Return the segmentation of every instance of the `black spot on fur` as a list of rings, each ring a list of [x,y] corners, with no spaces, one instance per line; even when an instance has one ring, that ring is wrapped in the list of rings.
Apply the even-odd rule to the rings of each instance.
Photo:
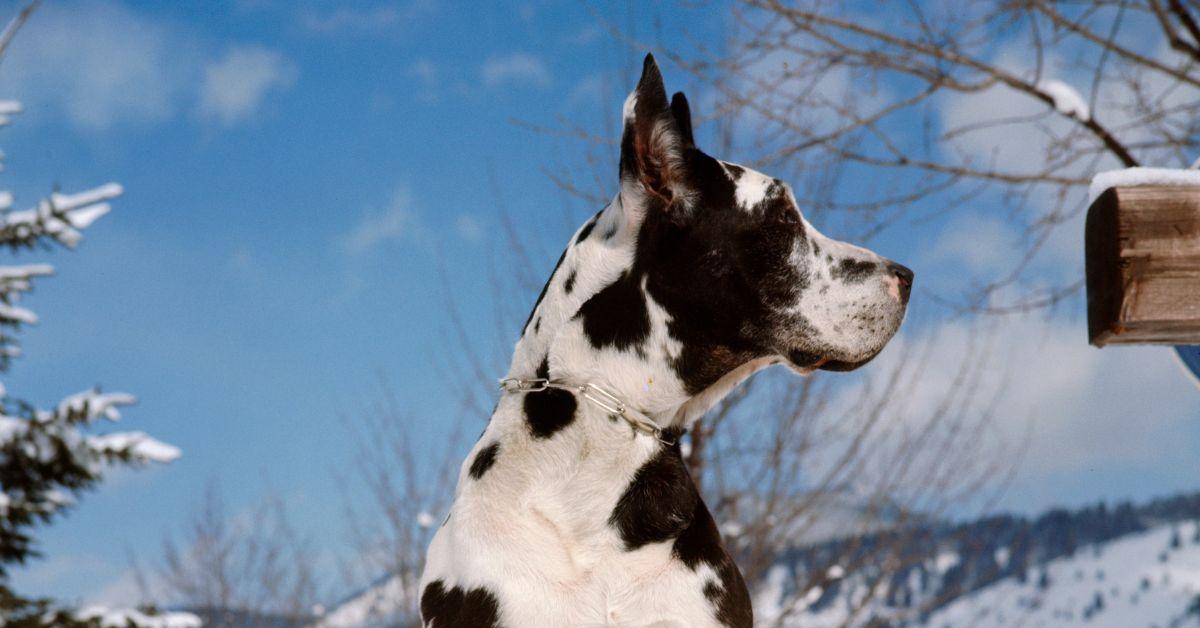
[[[464,627],[499,628],[499,605],[495,595],[483,588],[473,588],[465,590],[459,587],[453,587],[447,590],[441,580],[435,580],[426,586],[422,594],[420,606],[422,620],[426,626],[434,628]]]
[[[527,330],[534,315],[545,296],[550,284],[553,280],[553,278],[565,258],[568,248],[563,251],[546,283],[544,285],[535,303],[528,316],[522,331],[522,337]]]
[[[471,477],[477,480],[481,478],[495,463],[499,448],[499,442],[487,446],[480,450],[476,455],[469,469],[469,473]]]
[[[535,321],[534,324],[534,332],[535,334],[539,332],[540,330],[540,326],[541,318],[542,317],[538,316]]]
[[[645,341],[650,331],[650,321],[645,297],[637,280],[627,272],[622,274],[615,282],[605,287],[583,304],[576,316],[582,318],[584,332],[594,348],[613,347],[619,349],[627,349]]]
[[[735,563],[723,547],[721,536],[713,519],[701,500],[677,446],[663,448],[640,468],[622,495],[609,519],[609,524],[616,528],[627,550],[633,550],[650,543],[667,541],[673,538],[672,555],[694,572],[704,563],[715,571],[720,583],[706,585],[705,595],[713,603],[716,619],[726,626],[741,628],[752,626],[752,613],[748,591]]]
[[[564,289],[567,294],[570,294],[573,289],[577,274],[576,270],[572,270],[568,275],[564,283]]]
[[[575,396],[567,391],[559,389],[549,389],[525,394],[523,407],[531,434],[536,438],[545,439],[550,437],[573,422],[577,405]],[[544,358],[537,372],[537,378],[549,379],[548,358]]]
[[[593,230],[600,214],[598,214],[587,222],[581,230],[575,242],[577,244],[581,243],[589,237]]]
[[[864,260],[843,259],[830,271],[831,278],[849,284],[861,283],[879,268],[876,263]]]
[[[745,171],[742,167],[735,164],[725,163],[724,165],[726,169],[730,174],[735,182],[741,178]]]
[[[700,498],[683,461],[678,445],[664,447],[638,470],[620,498],[609,518],[609,524],[616,528],[627,550],[633,550],[650,543],[661,542],[678,536],[689,526]]]
[[[753,625],[753,617],[748,590],[740,573],[732,559],[723,547],[719,531],[711,515],[703,503],[698,500],[689,525],[676,539],[672,549],[673,555],[694,571],[703,563],[708,565],[715,571],[720,582],[720,588],[709,583],[704,590],[705,595],[714,605],[717,620],[726,627],[749,628]]]

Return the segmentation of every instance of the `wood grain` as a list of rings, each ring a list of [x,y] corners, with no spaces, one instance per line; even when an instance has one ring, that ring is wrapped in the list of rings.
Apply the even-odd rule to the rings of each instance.
[[[1200,344],[1200,187],[1172,187],[1146,186],[1111,188],[1098,197],[1089,209],[1085,229],[1085,252],[1089,339],[1096,347],[1111,344]]]

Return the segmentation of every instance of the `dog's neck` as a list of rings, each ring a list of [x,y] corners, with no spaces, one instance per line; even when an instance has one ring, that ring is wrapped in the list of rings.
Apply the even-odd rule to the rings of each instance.
[[[668,333],[669,314],[646,292],[644,278],[632,274],[638,232],[627,224],[627,214],[620,194],[574,235],[544,289],[517,344],[507,377],[520,379],[549,378],[575,384],[594,383],[616,396],[627,406],[646,414],[664,428],[686,428],[747,377],[776,361],[768,358],[751,360],[723,375],[701,392],[688,391],[672,366],[680,354],[681,344]],[[640,316],[640,302],[644,302],[649,324],[649,337],[633,346],[622,344],[619,331],[589,329],[580,315],[581,307],[594,308],[600,312],[593,320],[602,320],[616,328],[626,323],[626,316]]]
[[[673,411],[685,401],[681,387],[674,386],[663,363],[665,348],[655,346],[651,353],[642,347],[625,349],[607,346],[597,348],[589,339],[579,314],[580,309],[601,290],[624,277],[633,265],[636,234],[625,223],[619,194],[610,204],[575,233],[549,280],[516,347],[508,376],[519,378],[547,377],[577,384],[593,383],[609,391],[629,406],[637,409],[665,425]],[[614,325],[620,324],[622,302],[613,300],[607,313]],[[642,298],[644,292],[639,285],[621,296]],[[652,335],[658,335],[662,326],[651,314]]]

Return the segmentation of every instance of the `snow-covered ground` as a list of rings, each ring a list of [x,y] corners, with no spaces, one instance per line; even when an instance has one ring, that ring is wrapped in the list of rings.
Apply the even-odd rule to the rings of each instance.
[[[1029,628],[1080,625],[1098,628],[1173,627],[1200,626],[1200,543],[1195,522],[1163,525],[1094,546],[1080,547],[1073,556],[1052,560],[1043,566],[1030,566],[1024,583],[1010,577],[954,600],[924,618],[898,615],[897,609],[884,606],[882,590],[869,591],[853,575],[842,581],[831,603],[819,587],[805,593],[788,614],[771,601],[781,599],[785,577],[783,568],[776,569],[756,597],[755,607],[759,625],[821,627],[866,624],[872,617],[889,619],[898,625],[928,626],[932,628],[974,626],[1020,626]],[[942,554],[935,559],[936,573],[943,573],[955,564],[956,555]]]
[[[1142,626],[1200,626],[1200,543],[1196,543],[1196,524],[1184,523],[1176,527],[1166,525],[1123,537],[1099,546],[1080,548],[1073,557],[1050,561],[1046,567],[1047,580],[1044,590],[1040,585],[1041,572],[1035,566],[1024,584],[1008,578],[955,601],[931,615],[926,624],[930,626],[1023,626],[1034,628],[1041,626],[1085,625],[1095,627],[1132,628]],[[1171,541],[1177,530],[1180,545],[1173,549]],[[1188,608],[1194,605],[1194,615],[1187,616]]]
[[[84,621],[94,621],[104,628],[123,628],[129,626],[136,626],[140,628],[199,628],[203,625],[201,619],[195,614],[184,612],[166,612],[154,615],[150,615],[134,609],[110,609],[99,606],[93,606],[81,610],[76,615],[77,619]]]
[[[403,622],[416,607],[415,596],[409,594],[401,577],[392,576],[383,578],[356,594],[335,605],[319,619],[316,625],[323,628],[334,628],[367,627],[393,625]]]

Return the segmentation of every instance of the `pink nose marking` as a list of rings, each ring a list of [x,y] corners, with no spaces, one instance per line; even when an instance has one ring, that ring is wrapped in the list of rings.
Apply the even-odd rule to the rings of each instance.
[[[895,276],[890,275],[883,278],[883,280],[888,286],[888,294],[897,302],[901,302],[900,282],[899,278]]]

